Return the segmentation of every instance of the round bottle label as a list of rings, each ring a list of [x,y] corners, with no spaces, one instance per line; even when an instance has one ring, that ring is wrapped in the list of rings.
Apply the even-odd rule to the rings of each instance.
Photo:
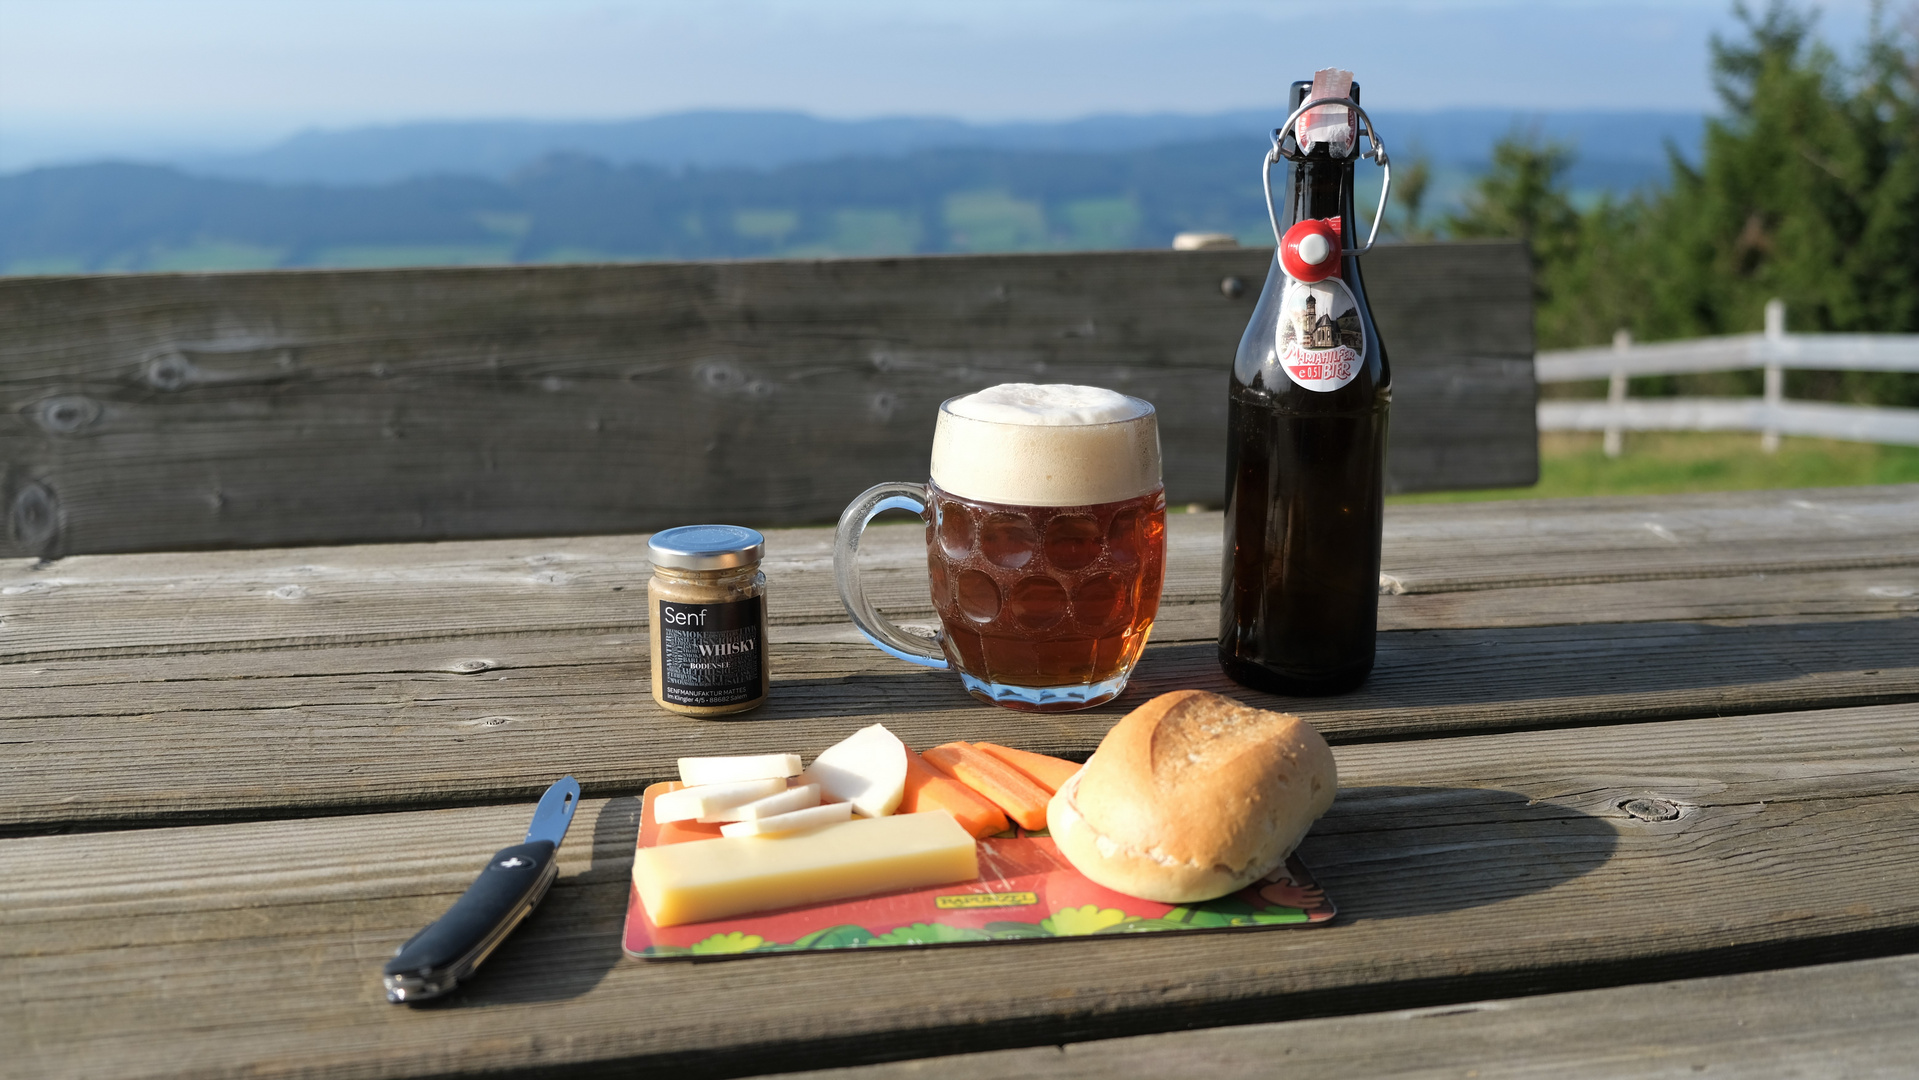
[[[1339,389],[1353,380],[1361,367],[1366,348],[1365,333],[1353,294],[1338,277],[1309,283],[1289,279],[1283,292],[1276,336],[1276,352],[1279,363],[1291,381],[1308,390],[1326,392]]]

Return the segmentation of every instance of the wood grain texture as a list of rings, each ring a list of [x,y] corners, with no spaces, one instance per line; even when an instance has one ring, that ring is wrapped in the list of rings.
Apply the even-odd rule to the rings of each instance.
[[[1869,487],[1737,492],[1685,497],[1622,497],[1480,503],[1470,508],[1439,505],[1396,506],[1387,517],[1384,532],[1386,586],[1395,591],[1422,592],[1612,581],[1746,575],[1757,572],[1919,566],[1919,484]]]
[[[1393,629],[1547,621],[1639,620],[1793,614],[1787,594],[1803,595],[1812,614],[1910,611],[1911,570],[1919,567],[1919,484],[1867,488],[1391,507],[1387,512],[1382,561],[1388,589],[1380,626]],[[304,647],[511,633],[635,632],[644,627],[644,604],[636,592],[650,572],[643,535],[381,545],[211,553],[165,553],[0,561],[0,661],[249,648]],[[775,625],[845,624],[831,575],[831,531],[817,528],[768,532],[769,605]],[[1217,603],[1223,526],[1218,512],[1168,515],[1167,631],[1193,641],[1212,635],[1208,614],[1173,609]],[[872,528],[861,550],[868,595],[903,618],[929,616],[922,533],[912,526]],[[1795,587],[1756,576],[1845,570],[1884,571],[1832,582],[1858,595],[1827,599],[1817,583]],[[1643,582],[1640,590],[1575,590],[1498,598],[1437,598],[1437,594]]]
[[[592,795],[630,794],[672,775],[679,755],[818,751],[862,726],[882,722],[915,747],[969,737],[1084,759],[1121,715],[1159,692],[1196,687],[1304,715],[1335,743],[1919,700],[1919,618],[1878,618],[1715,625],[1686,623],[1418,631],[1383,634],[1377,672],[1361,690],[1336,698],[1286,698],[1242,688],[1220,673],[1214,642],[1154,643],[1119,701],[1080,713],[1033,716],[975,702],[948,673],[905,666],[859,641],[774,644],[772,697],[766,707],[725,721],[695,721],[660,710],[650,697],[645,637],[529,636],[264,653],[221,653],[0,665],[0,738],[15,769],[0,790],[0,833],[469,804],[535,797],[553,777],[571,771]]]
[[[1223,489],[1225,374],[1271,256],[1263,250],[846,260],[12,279],[0,285],[0,556],[635,531],[707,518],[761,525],[827,521],[871,482],[924,477],[936,405],[948,396],[1006,380],[1108,384],[1158,405],[1169,496],[1216,504]],[[1384,247],[1367,258],[1375,308],[1396,369],[1393,485],[1400,490],[1530,483],[1535,475],[1530,270],[1518,243]],[[1250,282],[1247,294],[1229,300],[1219,286],[1229,276]]]
[[[1086,713],[1035,718],[974,703],[949,675],[907,667],[869,648],[848,625],[832,589],[826,530],[778,530],[768,537],[775,696],[765,709],[724,723],[690,721],[658,710],[647,692],[643,543],[624,537],[68,558],[43,568],[21,559],[0,568],[0,736],[19,769],[0,790],[0,833],[424,807],[529,798],[560,772],[574,771],[594,795],[628,794],[671,774],[675,758],[713,741],[765,752],[825,746],[861,725],[883,721],[914,743],[944,742],[960,733],[1070,757],[1087,755],[1119,715],[1157,691],[1197,686],[1304,713],[1336,742],[1857,705],[1919,699],[1919,566],[1672,578],[1664,573],[1729,574],[1719,548],[1816,567],[1900,548],[1913,488],[1571,504],[1566,513],[1586,531],[1560,527],[1556,504],[1395,508],[1388,569],[1424,565],[1418,591],[1382,597],[1380,663],[1358,693],[1319,700],[1267,696],[1228,683],[1214,662],[1219,515],[1172,515],[1167,606],[1131,688],[1118,702]],[[920,530],[883,526],[865,547],[875,594],[905,618],[928,618]],[[1556,585],[1517,582],[1579,579],[1607,536],[1627,543],[1653,537],[1623,581]],[[1636,526],[1649,516],[1674,525],[1675,544]],[[1830,516],[1805,515],[1797,502],[1836,505]]]
[[[549,899],[460,998],[444,1007],[408,1010],[382,1003],[375,978],[380,959],[457,894],[489,852],[524,827],[526,805],[0,841],[0,1028],[15,1034],[0,1070],[28,1076],[394,1076],[541,1069],[586,1077],[660,1068],[691,1077],[736,1075],[1420,1005],[1895,953],[1919,945],[1919,894],[1910,824],[1919,808],[1919,706],[1892,707],[1340,747],[1341,796],[1301,849],[1343,912],[1333,926],[1217,936],[1108,939],[878,954],[793,954],[712,964],[646,964],[618,958],[635,820],[632,799],[585,804],[561,855],[562,877]]]
[[[1761,1080],[1801,1080],[1806,1077],[1907,1078],[1919,1056],[1919,957],[1902,956],[1781,970],[1333,1018],[1166,1034],[787,1075],[794,1080],[936,1080],[987,1077],[1031,1077],[1049,1080],[1154,1080],[1197,1075],[1219,1080],[1269,1080],[1283,1063],[1284,1074],[1326,1080],[1499,1080],[1548,1076],[1561,1080],[1689,1080],[1702,1074]]]

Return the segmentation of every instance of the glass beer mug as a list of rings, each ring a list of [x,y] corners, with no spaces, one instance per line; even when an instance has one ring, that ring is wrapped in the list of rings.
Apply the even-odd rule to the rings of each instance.
[[[840,595],[857,629],[878,648],[907,662],[956,670],[966,690],[983,700],[1024,711],[1069,711],[1099,705],[1119,695],[1141,653],[1156,615],[1164,572],[1165,512],[1155,411],[1150,403],[1096,387],[1008,384],[943,402],[935,428],[930,483],[885,483],[867,490],[840,518],[835,547],[835,573]],[[909,633],[883,617],[865,596],[856,563],[863,529],[886,509],[909,509],[925,518],[931,597],[942,627],[936,639]]]

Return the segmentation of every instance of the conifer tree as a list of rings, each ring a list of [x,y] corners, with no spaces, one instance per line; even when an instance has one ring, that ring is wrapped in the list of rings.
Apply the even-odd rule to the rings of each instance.
[[[1767,299],[1784,298],[1793,331],[1919,332],[1919,53],[1912,24],[1895,28],[1876,10],[1866,41],[1850,64],[1817,39],[1813,15],[1783,0],[1773,0],[1763,13],[1735,4],[1743,35],[1711,42],[1712,78],[1724,112],[1707,123],[1700,161],[1695,167],[1670,148],[1668,186],[1574,209],[1562,182],[1571,151],[1520,134],[1503,139],[1463,213],[1448,221],[1452,236],[1507,236],[1527,239],[1538,271],[1538,341],[1542,348],[1605,343],[1619,327],[1644,340],[1757,331]],[[1919,406],[1919,375],[1806,373],[1794,376],[1794,393]]]

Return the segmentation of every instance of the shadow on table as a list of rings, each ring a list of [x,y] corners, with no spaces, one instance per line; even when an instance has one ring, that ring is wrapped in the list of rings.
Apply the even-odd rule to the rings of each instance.
[[[976,703],[961,686],[958,676],[951,672],[921,668],[887,658],[875,651],[879,661],[897,664],[897,670],[852,673],[844,676],[775,680],[767,705],[736,717],[710,718],[717,721],[778,719],[782,717],[821,718],[944,711]]]
[[[1341,922],[1428,915],[1482,906],[1550,889],[1606,864],[1617,843],[1611,823],[1569,808],[1500,789],[1376,786],[1345,789],[1301,847],[1301,855],[1340,910]],[[639,800],[628,797],[609,801],[593,825],[593,858],[589,872],[559,881],[540,908],[498,951],[469,985],[442,1007],[481,1007],[572,999],[593,990],[624,955],[621,948],[632,852],[638,829]]]
[[[629,796],[609,800],[592,823],[592,858],[588,872],[559,879],[536,911],[503,943],[470,983],[447,1002],[454,1007],[479,1007],[572,999],[592,990],[623,957],[622,939],[633,852],[637,837],[641,806],[639,798]],[[568,844],[587,840],[574,832]]]
[[[1353,693],[1323,698],[1282,697],[1240,687],[1222,674],[1212,642],[1181,642],[1150,649],[1125,695],[1101,711],[1121,713],[1156,693],[1191,687],[1223,693],[1256,706],[1301,712],[1333,740],[1355,736],[1371,738],[1598,723],[1871,704],[1909,698],[1919,687],[1919,618],[1897,618],[1721,624],[1677,622],[1382,632],[1376,666],[1369,681]]]
[[[1919,618],[1899,617],[1717,625],[1699,621],[1392,631],[1380,634],[1377,664],[1369,682],[1349,694],[1312,698],[1279,696],[1242,687],[1224,676],[1213,641],[1172,641],[1150,646],[1125,691],[1115,702],[1082,713],[1054,714],[1048,723],[1073,734],[1064,741],[1081,743],[1159,692],[1192,688],[1214,691],[1257,706],[1301,712],[1334,741],[1657,719],[1751,711],[1835,707],[1908,699],[1919,690]],[[976,705],[952,673],[916,668],[872,652],[838,675],[775,680],[771,700],[760,709],[716,722],[944,714]]]
[[[1613,823],[1575,809],[1500,789],[1403,786],[1343,787],[1332,809],[1311,830],[1298,852],[1339,908],[1341,921],[1419,916],[1477,907],[1551,889],[1605,865],[1619,844]]]

